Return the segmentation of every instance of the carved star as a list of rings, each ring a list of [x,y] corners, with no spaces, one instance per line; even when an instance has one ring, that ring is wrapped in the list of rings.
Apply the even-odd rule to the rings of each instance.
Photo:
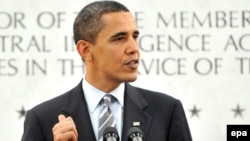
[[[236,109],[231,109],[234,113],[234,118],[236,118],[238,116],[243,117],[242,112],[246,109],[240,108],[239,104],[238,103]]]
[[[197,109],[196,106],[195,104],[193,108],[189,110],[191,113],[191,117],[195,117],[193,116],[199,117],[199,113],[201,110],[202,109]]]
[[[25,117],[26,113],[26,111],[22,105],[21,110],[16,111],[19,113],[19,119],[23,117]]]

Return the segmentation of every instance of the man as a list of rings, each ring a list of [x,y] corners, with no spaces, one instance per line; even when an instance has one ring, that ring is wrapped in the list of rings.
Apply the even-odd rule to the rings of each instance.
[[[183,108],[180,101],[168,95],[155,92],[131,86],[128,82],[136,81],[137,75],[137,70],[140,56],[137,41],[139,33],[137,29],[135,20],[127,8],[118,2],[110,1],[97,1],[89,4],[80,11],[74,22],[74,37],[77,50],[85,64],[86,70],[85,76],[78,86],[62,95],[41,104],[28,111],[24,124],[24,131],[22,141],[91,141],[102,140],[99,130],[99,118],[102,107],[102,98],[106,95],[112,95],[113,99],[111,103],[110,108],[113,114],[115,126],[122,141],[128,141],[127,132],[131,127],[136,126],[140,128],[144,134],[144,141],[192,141],[191,136]]]

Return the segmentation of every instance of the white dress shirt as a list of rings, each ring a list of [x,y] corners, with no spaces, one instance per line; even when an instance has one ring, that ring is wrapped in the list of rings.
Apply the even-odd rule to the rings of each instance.
[[[89,112],[90,117],[91,119],[92,127],[93,127],[96,138],[97,140],[98,138],[99,118],[99,115],[102,107],[101,106],[100,102],[106,93],[96,88],[87,82],[85,78],[84,78],[82,82],[82,85]],[[120,138],[121,138],[123,116],[124,98],[125,84],[123,83],[121,83],[118,87],[108,94],[114,95],[113,96],[118,100],[113,101],[113,99],[110,107],[115,117],[116,127],[117,130]]]

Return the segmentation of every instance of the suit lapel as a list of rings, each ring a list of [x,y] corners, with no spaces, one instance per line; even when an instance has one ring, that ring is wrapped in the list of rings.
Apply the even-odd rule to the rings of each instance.
[[[88,110],[86,101],[83,95],[82,82],[79,83],[81,84],[79,84],[71,91],[70,92],[63,108],[63,113],[67,116],[71,116],[73,119],[75,123],[78,133],[78,140],[83,141],[96,141],[95,135],[94,134],[93,129],[90,118]]]
[[[136,123],[141,125],[138,126],[146,136],[151,122],[151,116],[144,112],[144,109],[146,109],[148,105],[144,98],[135,88],[128,84],[126,84],[125,94],[124,97],[125,102],[124,107],[124,117],[123,128],[122,141],[127,141],[127,132],[130,128],[134,126],[133,124]]]

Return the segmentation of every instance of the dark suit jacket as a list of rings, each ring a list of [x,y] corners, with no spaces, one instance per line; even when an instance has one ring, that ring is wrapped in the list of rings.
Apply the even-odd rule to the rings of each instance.
[[[126,83],[125,86],[124,120],[121,141],[127,141],[127,130],[132,127],[132,123],[139,121],[140,125],[139,127],[143,132],[145,136],[144,141],[191,141],[191,135],[182,105],[180,101],[168,95],[150,91],[132,86]],[[83,95],[84,94],[81,82],[79,85],[62,95],[38,105],[27,112],[24,124],[24,132],[22,137],[22,141],[53,141],[52,127],[58,122],[58,115],[62,113],[73,118],[78,132],[78,141],[96,141],[91,122],[85,98]]]

